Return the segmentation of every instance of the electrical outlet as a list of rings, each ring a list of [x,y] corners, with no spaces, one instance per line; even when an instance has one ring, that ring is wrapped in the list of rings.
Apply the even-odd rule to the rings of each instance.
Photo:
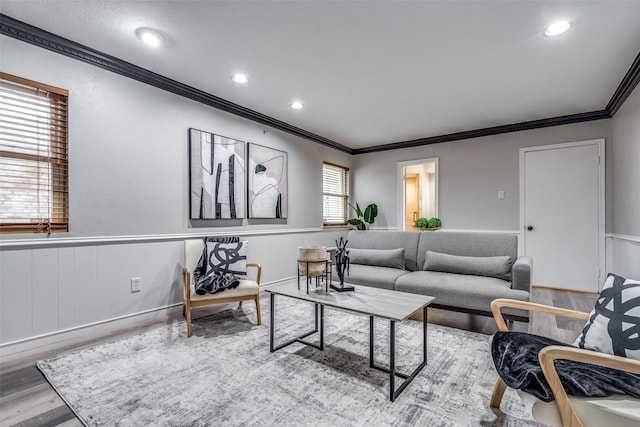
[[[497,192],[498,198],[499,199],[504,199],[505,197],[505,192],[504,190],[500,190]]]
[[[139,277],[135,277],[137,278],[131,278],[130,281],[131,289],[131,293],[140,292],[141,290],[141,278]]]

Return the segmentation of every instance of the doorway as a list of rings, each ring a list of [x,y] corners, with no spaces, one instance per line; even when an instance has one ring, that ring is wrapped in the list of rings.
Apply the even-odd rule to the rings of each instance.
[[[522,253],[533,258],[534,267],[532,281],[534,285],[591,292],[598,292],[604,269],[604,139],[564,144],[522,148],[520,152],[521,171],[520,184],[520,222],[522,233]]]
[[[399,191],[398,218],[401,223],[399,228],[403,231],[420,231],[414,227],[416,220],[421,217],[428,218],[437,217],[437,191],[438,159],[435,158],[401,162],[398,165],[398,181]]]

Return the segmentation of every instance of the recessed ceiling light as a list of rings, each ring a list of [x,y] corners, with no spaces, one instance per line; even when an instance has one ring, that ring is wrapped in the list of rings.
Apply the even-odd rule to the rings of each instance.
[[[296,109],[301,109],[303,108],[303,104],[299,102],[294,102],[291,104],[291,108]]]
[[[137,28],[136,31],[136,35],[148,45],[154,47],[160,46],[164,42],[164,38],[161,33],[157,31],[150,28]]]
[[[555,36],[563,33],[569,29],[571,25],[568,21],[559,21],[555,22],[545,29],[544,34],[547,36]]]
[[[242,74],[235,74],[234,76],[233,74],[232,80],[237,83],[243,84],[248,82],[248,78],[246,75]]]

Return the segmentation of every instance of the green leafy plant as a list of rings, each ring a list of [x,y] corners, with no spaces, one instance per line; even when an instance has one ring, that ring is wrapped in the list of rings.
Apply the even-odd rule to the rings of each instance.
[[[437,228],[442,226],[442,223],[440,219],[435,217],[428,219],[428,228]]]
[[[442,223],[440,219],[435,217],[429,219],[422,217],[417,219],[414,225],[417,228],[426,229],[437,228],[442,227]]]
[[[417,219],[414,225],[417,228],[428,228],[428,219],[423,217]]]
[[[357,218],[349,219],[348,224],[355,227],[355,229],[360,230],[367,230],[367,224],[372,224],[375,220],[378,213],[378,206],[374,203],[368,205],[363,212],[360,207],[358,203],[356,202],[355,206],[349,203],[347,204],[355,211]]]

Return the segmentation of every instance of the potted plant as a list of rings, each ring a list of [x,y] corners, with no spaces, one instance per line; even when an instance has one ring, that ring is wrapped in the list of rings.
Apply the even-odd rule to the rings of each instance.
[[[360,208],[357,201],[355,207],[349,203],[347,204],[355,211],[357,218],[349,219],[348,224],[354,227],[358,230],[367,230],[367,224],[371,224],[374,222],[378,212],[378,206],[374,203],[369,204],[363,212]]]
[[[416,220],[414,227],[425,231],[434,231],[438,230],[442,228],[442,223],[439,218],[435,217],[429,219],[422,217]]]

